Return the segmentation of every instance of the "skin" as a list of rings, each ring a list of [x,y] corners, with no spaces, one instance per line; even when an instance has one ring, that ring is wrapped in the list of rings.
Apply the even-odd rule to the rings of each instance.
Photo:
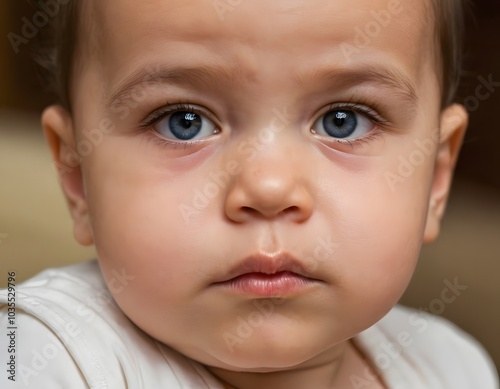
[[[467,123],[466,111],[458,105],[439,110],[440,92],[432,33],[423,21],[429,18],[426,2],[400,1],[401,10],[365,47],[355,46],[356,26],[362,29],[374,20],[370,10],[387,10],[387,0],[345,0],[250,1],[219,16],[210,0],[110,0],[89,5],[81,12],[97,21],[88,41],[79,47],[71,87],[72,115],[55,105],[45,109],[42,124],[60,173],[61,182],[73,219],[76,240],[85,245],[95,244],[104,277],[111,284],[114,269],[135,277],[123,289],[109,288],[125,314],[148,334],[207,366],[229,388],[333,388],[349,386],[349,376],[372,368],[350,339],[382,318],[397,302],[410,281],[422,244],[437,238],[454,167]],[[280,300],[251,297],[212,287],[249,254],[282,252],[292,253],[319,282]],[[154,131],[167,128],[168,120],[143,129],[140,125],[154,110],[181,102],[211,113],[215,131],[208,131],[195,145],[170,147],[153,139],[176,141]],[[357,140],[342,141],[312,129],[333,103],[352,103],[375,110],[384,123],[370,124]],[[223,68],[231,77],[211,83],[176,82],[157,79],[151,83],[151,73],[181,67]],[[238,167],[201,208],[186,216],[183,205],[193,207],[193,195],[215,181],[209,173],[228,171],[229,161]],[[256,310],[255,301],[271,304],[273,312],[252,328],[252,335],[228,346],[227,334],[237,334],[238,326]],[[414,91],[414,102],[397,86],[364,79],[369,69],[398,71]],[[428,142],[432,145],[408,175],[391,186],[388,173],[398,174],[402,158],[408,160],[417,147],[415,141]],[[119,94],[139,70],[149,69],[148,82],[135,87],[133,96]],[[104,118],[113,130],[98,130],[101,137],[82,153],[86,130],[98,129]],[[333,242],[334,248],[327,256],[315,257],[320,238]],[[322,69],[329,69],[330,79],[310,77]],[[357,49],[349,56],[345,54],[346,43]],[[381,378],[373,380],[373,387],[385,387]],[[268,127],[264,142],[255,140]]]

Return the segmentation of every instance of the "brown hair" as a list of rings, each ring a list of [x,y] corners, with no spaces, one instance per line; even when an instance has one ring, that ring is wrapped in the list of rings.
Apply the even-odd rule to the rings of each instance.
[[[454,101],[460,81],[462,69],[465,28],[465,14],[468,7],[468,0],[434,0],[435,23],[436,29],[435,35],[436,39],[435,43],[438,50],[438,54],[439,66],[442,77],[442,107],[445,107]]]
[[[77,39],[79,9],[77,0],[67,0],[65,4],[61,5],[58,13],[53,19],[45,35],[39,43],[34,56],[36,62],[39,66],[39,73],[43,82],[48,90],[56,95],[58,103],[64,106],[67,110],[71,112],[71,103],[69,93],[70,78]],[[449,105],[454,101],[460,80],[463,54],[463,44],[465,25],[465,11],[468,0],[432,0],[433,6],[437,54],[438,66],[440,70],[442,85],[442,107]]]
[[[77,36],[78,24],[78,8],[76,0],[69,0],[64,4],[60,5],[57,13],[48,26],[41,34],[33,53],[34,60],[38,66],[37,69],[38,74],[43,84],[48,91],[56,96],[57,102],[63,106],[69,111],[71,111],[71,103],[69,93],[69,87]],[[35,3],[35,0],[30,1],[35,7],[40,8],[39,2]]]

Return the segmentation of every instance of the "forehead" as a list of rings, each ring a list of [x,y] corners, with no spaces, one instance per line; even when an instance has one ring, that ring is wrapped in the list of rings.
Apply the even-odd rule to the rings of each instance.
[[[275,77],[293,72],[298,76],[317,66],[331,65],[346,68],[368,63],[390,63],[408,75],[417,86],[434,57],[432,19],[428,1],[398,0],[279,0],[274,1],[258,0],[245,1],[179,0],[108,0],[93,2],[92,17],[100,25],[99,55],[92,59],[100,63],[99,68],[110,85],[116,85],[125,75],[149,64],[156,64],[167,61],[192,65],[196,63],[225,66],[254,80],[267,73]]]

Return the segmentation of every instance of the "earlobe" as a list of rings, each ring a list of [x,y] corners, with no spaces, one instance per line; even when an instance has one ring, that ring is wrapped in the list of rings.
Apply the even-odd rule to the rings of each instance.
[[[73,221],[75,238],[81,245],[93,245],[93,240],[89,216],[87,200],[86,198],[79,156],[77,152],[76,142],[71,115],[63,108],[57,105],[46,107],[42,115],[42,125],[44,133],[52,154],[54,165],[58,174],[59,181],[68,205]]]
[[[439,234],[441,220],[445,210],[454,170],[468,124],[468,114],[463,106],[456,104],[448,107],[442,112],[440,126],[439,139],[429,202],[427,221],[424,234],[424,243],[429,243],[436,239]]]

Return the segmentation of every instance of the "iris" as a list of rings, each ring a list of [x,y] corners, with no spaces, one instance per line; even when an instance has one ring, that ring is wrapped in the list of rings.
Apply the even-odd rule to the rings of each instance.
[[[197,135],[201,131],[202,127],[202,118],[198,115],[196,113],[183,111],[173,113],[170,117],[169,122],[169,128],[173,135],[182,140],[187,140],[191,139]]]
[[[332,111],[326,114],[323,118],[323,126],[325,130],[330,136],[338,138],[346,138],[352,135],[356,129],[358,125],[358,121],[356,115],[353,111]]]

